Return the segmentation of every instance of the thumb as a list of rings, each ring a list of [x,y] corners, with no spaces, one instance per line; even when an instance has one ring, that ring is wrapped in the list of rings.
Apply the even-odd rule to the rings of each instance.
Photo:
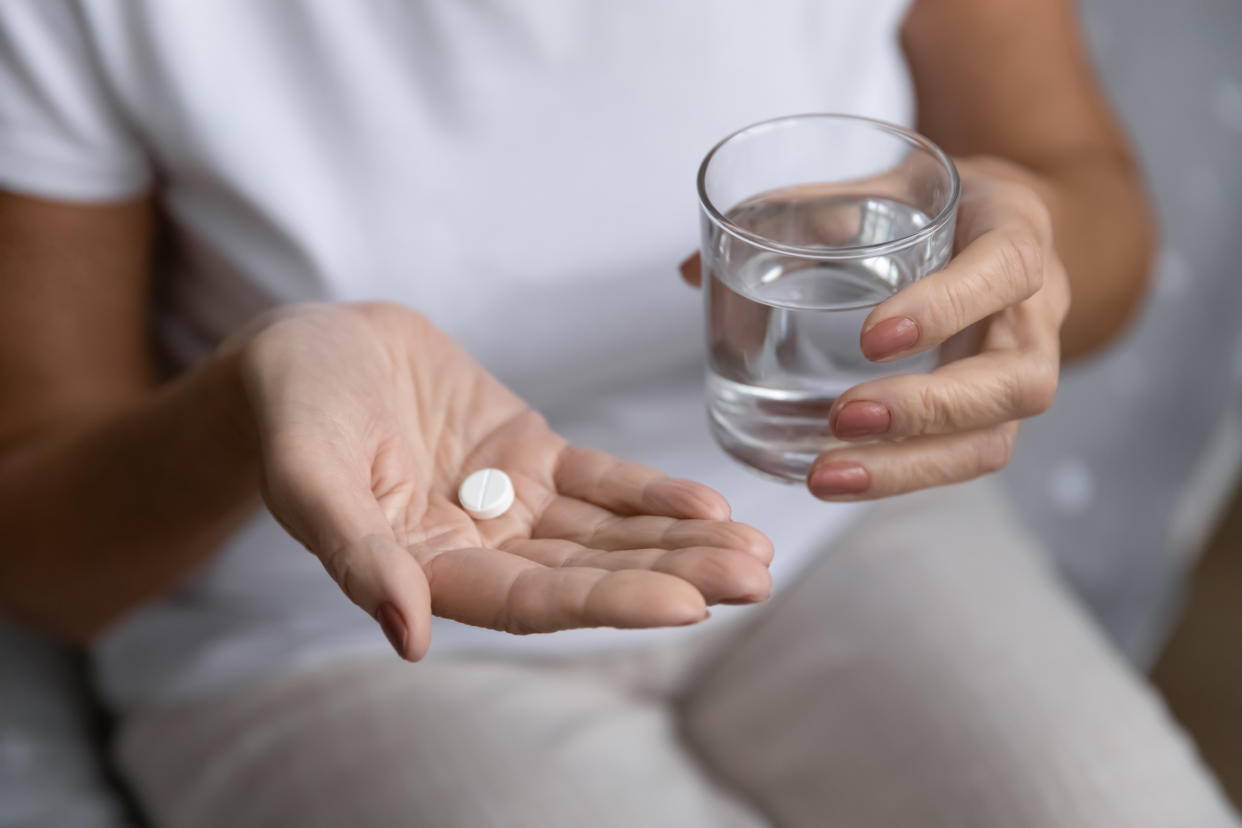
[[[410,661],[418,661],[426,652],[430,644],[431,603],[429,586],[423,571],[411,554],[393,539],[391,529],[386,527],[386,534],[371,534],[360,536],[343,546],[327,546],[322,551],[313,549],[325,568],[350,599],[375,619],[399,656]]]
[[[345,595],[377,621],[399,656],[414,662],[426,653],[430,640],[431,610],[430,590],[424,571],[411,554],[397,542],[393,529],[366,481],[349,473],[347,466],[315,452],[292,452],[293,459],[272,463],[265,473],[264,496],[270,510],[286,530],[315,554]]]

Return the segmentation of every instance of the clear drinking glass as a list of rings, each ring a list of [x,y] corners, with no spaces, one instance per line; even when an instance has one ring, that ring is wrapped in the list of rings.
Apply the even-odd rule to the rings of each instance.
[[[835,114],[809,114],[777,118],[746,127],[726,137],[707,154],[698,173],[702,236],[701,252],[708,339],[707,407],[713,436],[731,456],[762,473],[786,481],[803,480],[816,454],[836,444],[828,426],[828,412],[837,396],[853,385],[882,375],[928,371],[936,365],[937,353],[929,352],[884,365],[868,361],[859,349],[861,326],[873,306],[904,287],[944,266],[951,253],[960,183],[951,160],[929,140],[903,127],[868,118]]]

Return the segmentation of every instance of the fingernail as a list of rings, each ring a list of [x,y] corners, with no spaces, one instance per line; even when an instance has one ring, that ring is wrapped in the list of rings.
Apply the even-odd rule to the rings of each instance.
[[[856,400],[847,403],[830,417],[830,427],[833,434],[840,439],[855,439],[883,434],[891,427],[891,414],[885,405],[870,401]]]
[[[865,492],[870,486],[870,475],[864,467],[857,463],[837,461],[825,463],[812,469],[808,483],[809,488],[813,495],[821,499]]]
[[[699,284],[701,279],[701,266],[696,254],[689,257],[679,265],[680,272],[684,280],[688,283],[695,285]]]
[[[392,602],[383,602],[376,611],[376,617],[390,643],[400,657],[406,658],[408,639],[408,628],[400,612]]]
[[[864,354],[870,360],[882,360],[914,347],[919,337],[919,330],[916,322],[908,317],[897,317],[880,321],[861,336],[861,347]]]

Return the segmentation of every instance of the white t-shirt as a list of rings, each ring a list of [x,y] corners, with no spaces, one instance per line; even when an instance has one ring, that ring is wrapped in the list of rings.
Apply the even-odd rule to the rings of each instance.
[[[171,244],[159,267],[156,318],[163,343],[180,366],[200,361],[230,331],[266,306],[310,299],[389,298],[422,311],[545,416],[567,438],[713,485],[729,498],[736,518],[764,530],[775,542],[774,577],[783,583],[855,513],[855,507],[819,503],[801,488],[769,483],[734,464],[712,443],[705,425],[700,297],[679,280],[675,266],[698,245],[694,176],[704,152],[725,133],[758,119],[802,111],[844,111],[909,123],[912,97],[895,36],[906,0],[810,0],[581,3],[574,0],[308,0],[280,3],[245,0],[6,0],[0,4],[0,187],[54,199],[109,202],[155,187],[170,224]],[[312,557],[260,514],[174,594],[130,614],[95,648],[94,661],[105,697],[120,707],[191,699],[267,673],[387,646],[375,623],[345,599]],[[681,631],[579,631],[523,639],[437,620],[432,651],[473,648],[542,652],[552,648],[636,645]],[[716,618],[747,609],[720,608]]]

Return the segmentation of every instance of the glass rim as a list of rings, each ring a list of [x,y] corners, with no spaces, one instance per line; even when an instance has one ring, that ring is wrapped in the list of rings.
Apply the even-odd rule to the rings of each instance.
[[[920,242],[936,233],[954,217],[960,197],[961,185],[959,173],[949,156],[936,144],[918,132],[884,120],[846,113],[814,112],[780,116],[753,123],[731,132],[715,144],[704,157],[697,174],[697,189],[700,206],[709,219],[723,231],[759,248],[781,254],[821,260],[855,259],[888,254]],[[826,248],[784,244],[751,232],[730,221],[712,202],[706,192],[706,176],[708,167],[718,151],[733,140],[751,133],[768,131],[794,122],[821,119],[852,122],[872,126],[901,137],[932,155],[948,173],[950,181],[949,197],[945,206],[925,225],[912,233],[880,243]]]

